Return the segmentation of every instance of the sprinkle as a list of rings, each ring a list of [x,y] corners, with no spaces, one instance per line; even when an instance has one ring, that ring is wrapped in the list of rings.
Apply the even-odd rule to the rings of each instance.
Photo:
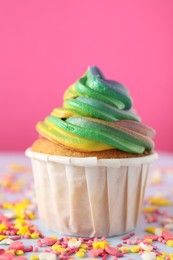
[[[40,253],[39,256],[39,260],[56,260],[56,255],[53,253],[49,253],[43,252],[45,253]]]
[[[108,245],[110,244],[106,241],[99,241],[95,242],[92,244],[93,248],[100,248],[104,250],[107,245]]]
[[[57,239],[52,238],[48,237],[43,239],[43,243],[47,245],[47,246],[51,246],[55,244],[57,241]]]
[[[16,250],[15,253],[17,255],[23,255],[24,254],[23,250]]]
[[[9,245],[14,241],[12,239],[8,238],[4,239],[0,242],[1,245]]]
[[[13,253],[4,253],[0,255],[0,260],[12,260],[12,259],[14,255]]]
[[[173,233],[172,233],[169,231],[163,231],[162,233],[162,237],[167,240],[173,240]]]
[[[160,237],[162,236],[162,231],[164,230],[160,228],[156,228],[154,232],[154,234]]]
[[[141,248],[146,251],[152,251],[153,250],[153,246],[149,245],[147,245],[141,242],[139,245],[140,247]]]
[[[30,260],[39,260],[39,256],[37,255],[31,255],[30,258]]]
[[[111,246],[107,246],[106,245],[105,250],[109,255],[116,255],[118,251],[118,248],[110,247]]]
[[[143,252],[141,256],[142,259],[145,260],[155,260],[156,258],[156,253],[154,252]]]
[[[24,250],[24,246],[22,242],[20,241],[13,241],[10,245],[9,249],[22,250]]]
[[[168,240],[166,243],[168,246],[173,247],[173,240]]]
[[[140,246],[132,246],[130,249],[131,252],[134,253],[138,253],[140,250]]]
[[[69,239],[68,243],[68,247],[72,247],[79,248],[81,244],[81,241],[73,238],[71,239]]]
[[[76,256],[80,258],[83,258],[85,255],[85,253],[81,251],[77,251],[79,252],[76,252]]]
[[[156,235],[144,235],[144,239],[149,239],[153,241],[157,241],[158,240],[158,236]]]
[[[92,257],[96,257],[100,256],[103,252],[104,251],[100,248],[95,248],[97,249],[93,249],[89,251],[89,252]]]
[[[127,236],[124,236],[120,239],[125,240],[126,240],[130,238],[132,236],[129,235],[125,235]]]

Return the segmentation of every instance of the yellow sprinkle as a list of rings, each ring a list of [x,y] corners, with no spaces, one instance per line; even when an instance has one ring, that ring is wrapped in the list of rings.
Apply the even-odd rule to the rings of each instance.
[[[150,206],[152,207],[147,207],[143,208],[143,212],[147,213],[151,213],[157,209],[159,208],[156,206]]]
[[[171,204],[171,202],[167,199],[163,197],[158,197],[152,196],[154,197],[150,197],[148,200],[149,203],[160,206],[170,206]]]
[[[84,252],[85,254],[86,250],[87,249],[80,248],[79,250],[80,252]]]
[[[18,232],[16,233],[19,235],[23,235],[27,234],[25,233],[30,234],[27,224],[26,226],[22,226],[20,227]]]
[[[173,240],[168,240],[166,243],[168,246],[173,247]]]
[[[92,245],[94,249],[95,248],[96,250],[96,248],[100,248],[104,250],[107,245],[108,245],[110,244],[106,241],[96,241],[98,242],[94,242]]]
[[[36,219],[36,215],[32,213],[27,213],[27,216],[30,218],[28,219],[34,220],[32,219]]]
[[[164,257],[162,256],[156,256],[156,260],[164,260]]]
[[[76,242],[78,240],[75,238],[71,238],[70,240],[69,238],[69,242]]]
[[[39,260],[39,256],[37,255],[31,255],[30,258],[30,260]]]
[[[123,246],[121,247],[120,248],[121,253],[123,251],[124,251],[128,252],[129,250],[127,247]]]
[[[23,255],[24,254],[23,250],[16,250],[15,253],[17,255]]]
[[[53,245],[52,246],[52,250],[56,251],[60,249],[62,247],[59,245],[55,244]]]
[[[1,234],[4,230],[8,230],[8,227],[3,223],[1,224],[0,225],[0,232]]]
[[[87,244],[84,244],[84,243],[80,245],[80,248],[84,249],[88,249],[88,248]]]
[[[39,237],[39,233],[33,233],[29,235],[31,236],[30,237],[34,239],[40,238]]]
[[[152,239],[148,239],[150,238],[146,239],[145,240],[150,244],[152,244],[153,240],[152,242]]]
[[[144,230],[149,233],[156,234],[154,233],[156,228],[154,225],[153,227],[149,227]]]
[[[5,240],[3,239],[7,238],[7,236],[1,235],[0,236],[0,241]]]
[[[13,208],[13,204],[8,202],[6,202],[2,204],[2,207],[5,209],[12,209]]]
[[[166,257],[167,255],[167,253],[166,252],[162,252],[162,256]]]
[[[132,246],[130,249],[131,252],[134,253],[138,253],[140,250],[140,246]]]
[[[80,258],[82,258],[86,255],[84,254],[86,253],[80,251],[76,252],[76,256]]]
[[[173,257],[173,253],[172,253],[168,255],[171,257]]]
[[[58,237],[54,235],[53,235],[49,237],[57,240],[58,240]]]
[[[15,250],[11,249],[7,250],[5,250],[5,253],[12,253],[14,255],[15,254]]]

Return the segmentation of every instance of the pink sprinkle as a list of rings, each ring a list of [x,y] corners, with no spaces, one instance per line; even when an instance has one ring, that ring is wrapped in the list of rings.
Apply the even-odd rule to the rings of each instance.
[[[144,239],[152,239],[153,241],[157,241],[158,240],[158,236],[156,235],[144,235]]]
[[[162,242],[163,240],[162,236],[161,238],[160,236],[158,239],[159,242]]]
[[[172,233],[169,231],[163,231],[162,233],[162,237],[167,240],[173,240],[173,233]]]
[[[18,236],[11,237],[10,239],[12,239],[14,241],[18,240],[22,237],[18,235]]]
[[[121,247],[122,246],[121,242],[120,244],[117,244],[117,247]]]
[[[133,232],[129,234],[130,236],[131,237],[135,235],[135,233]]]
[[[41,240],[37,240],[37,245],[40,247],[42,247],[42,243]]]
[[[116,255],[118,252],[118,248],[110,247],[111,246],[106,246],[105,249],[106,252],[111,255]]]
[[[164,244],[166,244],[166,240],[163,239],[162,242]]]
[[[106,237],[102,237],[101,239],[102,241],[106,241]]]
[[[127,240],[127,244],[130,245],[132,244],[131,240]]]
[[[47,245],[47,246],[51,246],[55,244],[57,241],[57,239],[51,238],[47,237],[49,238],[44,238],[43,241],[43,243]]]
[[[127,241],[123,241],[123,244],[127,244]]]
[[[15,259],[20,260],[27,260],[27,258],[23,256],[17,256],[19,257],[14,257],[10,260],[17,260]]]
[[[24,238],[29,239],[30,237],[30,235],[28,234],[26,234],[25,233]]]
[[[126,240],[130,238],[130,235],[127,235],[121,238],[122,240]]]
[[[11,253],[4,253],[0,255],[0,260],[12,260],[14,257],[15,256]]]
[[[23,249],[24,252],[29,252],[33,251],[33,246],[30,245],[30,246]]]
[[[33,250],[34,252],[38,252],[38,247],[34,247]]]
[[[15,235],[15,231],[12,230],[10,233],[11,236],[14,236]]]
[[[5,250],[4,249],[0,249],[0,255],[5,253]]]
[[[103,252],[103,250],[99,248],[94,249],[90,250],[90,252],[89,252],[92,257],[96,257],[100,256]]]
[[[10,244],[9,249],[22,250],[24,250],[24,246],[22,242],[20,241],[15,241]]]
[[[102,260],[105,260],[107,258],[108,254],[104,254],[102,257]]]
[[[154,250],[157,250],[159,248],[157,247],[158,246],[152,245]]]
[[[124,257],[124,254],[119,252],[119,253],[116,254],[117,257]]]

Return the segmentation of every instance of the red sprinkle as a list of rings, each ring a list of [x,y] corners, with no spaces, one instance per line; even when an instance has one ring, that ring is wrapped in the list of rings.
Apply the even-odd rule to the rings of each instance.
[[[126,240],[130,238],[132,236],[129,235],[127,235],[121,238],[122,240]]]

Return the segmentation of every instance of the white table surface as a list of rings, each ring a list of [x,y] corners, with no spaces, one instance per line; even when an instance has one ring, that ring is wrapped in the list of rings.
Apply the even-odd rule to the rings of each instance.
[[[150,169],[148,181],[146,190],[145,195],[145,201],[149,196],[158,195],[165,196],[173,202],[173,154],[166,153],[160,152],[159,157],[152,165]],[[13,164],[18,165],[22,165],[28,167],[32,167],[29,159],[25,157],[24,153],[4,153],[0,152],[0,195],[4,195],[0,197],[0,204],[6,201],[12,201],[17,198],[17,199],[21,199],[25,197],[25,189],[21,192],[14,194],[1,194],[2,192],[1,181],[4,174],[10,173],[9,166]],[[143,214],[142,213],[134,234],[142,239],[144,234],[148,234],[143,230],[147,227],[152,226],[156,226],[161,227],[159,223],[155,223],[147,224]],[[46,229],[40,222],[38,217],[37,219],[32,221],[45,236],[58,235],[56,236],[61,237],[59,235]],[[159,242],[153,242],[154,245],[158,246],[158,251],[162,252],[173,253],[173,247],[169,247]],[[118,236],[107,239],[112,246],[122,243],[121,236]],[[142,259],[138,254],[131,253],[125,255],[122,259]],[[36,246],[36,239],[22,239],[23,243],[27,246],[31,245]],[[168,212],[173,218],[173,205],[168,207],[163,207],[158,209]],[[32,184],[32,174],[27,174],[23,175],[20,173],[22,178],[27,178],[28,184],[26,182],[26,185]],[[30,255],[37,254],[46,248],[41,248],[38,253],[28,253],[24,255],[27,259],[30,259]],[[160,180],[160,184],[151,184],[158,176]],[[0,249],[2,248],[6,249],[7,246],[0,245]],[[4,210],[0,209],[0,213],[3,213]],[[114,258],[109,256],[108,259]],[[71,258],[75,258],[74,254]],[[159,171],[160,177],[158,174]],[[173,233],[173,231],[169,230]]]

